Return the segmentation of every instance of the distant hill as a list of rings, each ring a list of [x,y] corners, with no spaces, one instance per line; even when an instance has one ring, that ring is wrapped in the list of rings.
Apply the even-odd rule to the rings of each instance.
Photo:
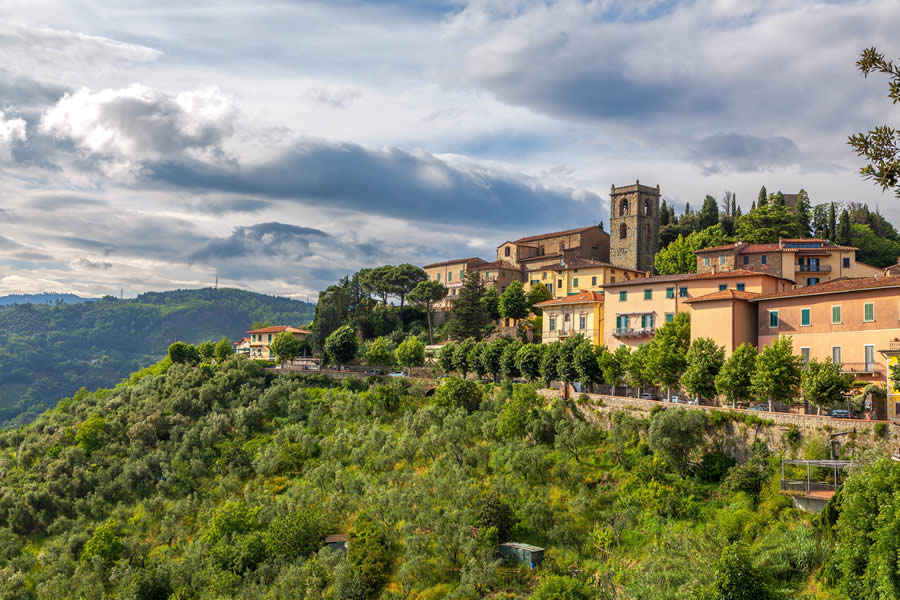
[[[15,294],[4,296],[0,296],[0,306],[5,306],[19,304],[45,304],[52,305],[61,304],[74,304],[99,300],[99,298],[88,298],[82,297],[69,293],[42,293],[38,294]]]
[[[143,294],[133,299],[120,300],[108,296],[92,302],[48,304],[14,304],[0,308],[0,425],[7,426],[29,421],[65,396],[69,396],[83,386],[89,388],[110,387],[132,372],[160,359],[172,342],[178,340],[193,343],[227,337],[231,340],[239,339],[254,321],[267,320],[274,324],[305,325],[313,318],[314,304],[239,290],[207,288]]]

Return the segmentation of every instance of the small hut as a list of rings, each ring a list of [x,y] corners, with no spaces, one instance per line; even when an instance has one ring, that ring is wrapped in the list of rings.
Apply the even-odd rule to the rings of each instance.
[[[540,566],[543,559],[544,548],[522,543],[514,542],[508,542],[499,545],[499,551],[502,557],[509,562],[528,565],[532,569]]]
[[[336,552],[347,552],[348,535],[343,534],[328,535],[325,540],[325,545],[327,546]]]

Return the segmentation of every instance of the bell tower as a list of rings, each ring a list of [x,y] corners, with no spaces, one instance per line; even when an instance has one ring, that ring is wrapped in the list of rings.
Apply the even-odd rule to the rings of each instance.
[[[638,179],[635,184],[619,187],[612,185],[610,195],[610,262],[619,267],[643,271],[653,271],[654,258],[658,248],[660,188],[641,185]]]

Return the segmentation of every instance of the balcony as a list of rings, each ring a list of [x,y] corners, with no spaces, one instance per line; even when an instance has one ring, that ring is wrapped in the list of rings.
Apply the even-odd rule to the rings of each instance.
[[[841,368],[841,373],[871,375],[879,375],[885,373],[885,367],[883,364],[874,362],[866,362],[862,363],[842,363]]]
[[[892,351],[900,351],[900,339],[894,339],[896,340],[891,340],[889,343],[889,350]]]
[[[655,333],[655,328],[651,327],[647,328],[616,328],[613,335],[616,337],[634,337],[653,336]]]
[[[818,273],[826,273],[831,272],[832,268],[831,265],[824,264],[826,265],[821,264],[813,265],[804,264],[802,265],[797,265],[797,272]]]

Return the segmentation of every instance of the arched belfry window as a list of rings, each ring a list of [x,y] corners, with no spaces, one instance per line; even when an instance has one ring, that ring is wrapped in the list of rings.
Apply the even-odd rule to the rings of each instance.
[[[623,223],[620,226],[620,232],[619,230],[620,239],[626,239],[627,237],[627,224]]]
[[[625,198],[623,198],[620,205],[620,216],[627,215],[628,213],[628,200]]]
[[[644,205],[644,210],[643,214],[646,216],[650,214],[650,202],[649,200],[645,200]]]

